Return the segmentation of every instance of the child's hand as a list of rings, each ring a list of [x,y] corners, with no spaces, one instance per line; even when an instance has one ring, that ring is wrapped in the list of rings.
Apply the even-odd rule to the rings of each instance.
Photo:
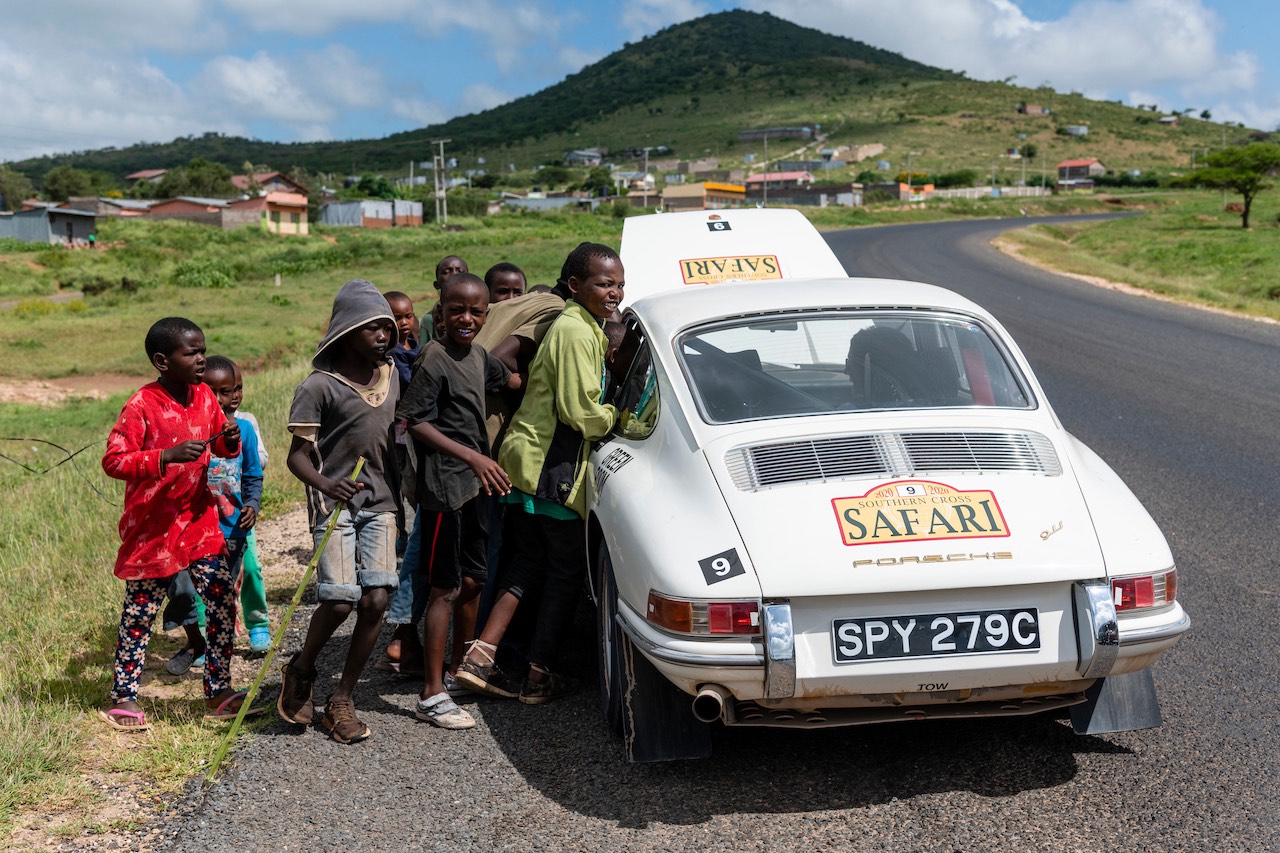
[[[176,464],[196,461],[203,457],[206,446],[206,442],[195,440],[187,440],[162,452],[161,459],[164,464]]]
[[[367,484],[344,479],[330,478],[321,489],[326,495],[338,501],[345,502],[350,500],[362,489],[368,488]]]
[[[241,510],[240,516],[236,527],[241,530],[250,530],[256,525],[256,511],[254,507],[250,506],[243,506]]]
[[[505,387],[512,391],[521,389],[526,384],[526,374],[519,372],[512,372]]]
[[[503,495],[509,494],[511,490],[511,483],[509,477],[503,468],[494,460],[482,454],[476,453],[468,463],[479,480],[482,489],[486,495],[498,494]]]
[[[240,439],[240,428],[236,419],[233,417],[227,419],[224,423],[222,431],[222,435],[225,441],[232,446],[238,446]]]

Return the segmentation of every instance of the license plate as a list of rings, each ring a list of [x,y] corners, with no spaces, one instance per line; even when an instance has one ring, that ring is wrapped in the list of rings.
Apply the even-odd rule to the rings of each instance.
[[[836,664],[909,657],[926,657],[968,654],[984,654],[1036,650],[1040,648],[1040,632],[1036,607],[956,613],[938,613],[877,617],[837,619],[832,622],[834,658]]]

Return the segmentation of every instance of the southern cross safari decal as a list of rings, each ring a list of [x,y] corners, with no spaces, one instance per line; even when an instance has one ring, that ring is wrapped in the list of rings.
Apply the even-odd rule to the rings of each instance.
[[[684,284],[715,284],[733,281],[764,280],[783,279],[777,255],[756,255],[700,258],[679,260],[679,265]]]
[[[937,482],[914,480],[906,480],[881,484],[861,496],[834,498],[831,503],[838,522],[842,542],[848,546],[931,540],[997,537],[1009,537],[1007,524],[993,492],[986,490],[961,491]]]

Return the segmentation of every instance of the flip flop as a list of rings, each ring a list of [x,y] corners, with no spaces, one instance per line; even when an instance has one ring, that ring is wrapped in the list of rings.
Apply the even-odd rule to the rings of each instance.
[[[133,711],[121,708],[113,708],[105,711],[99,709],[98,714],[99,719],[115,730],[125,732],[140,732],[148,730],[149,726],[146,720],[144,711]],[[135,725],[126,725],[116,721],[115,717],[123,717],[133,719],[137,721]]]
[[[396,661],[384,660],[377,661],[374,666],[375,670],[393,673],[405,678],[422,678],[425,674],[425,670],[421,664],[411,664],[409,669],[402,668],[402,662]]]
[[[228,706],[237,700],[243,701],[247,696],[247,691],[241,690],[229,694],[217,707],[204,715],[204,719],[208,720],[225,721],[234,720],[239,712],[239,707],[233,710],[228,710]],[[265,706],[249,707],[244,716],[253,716],[264,712]]]

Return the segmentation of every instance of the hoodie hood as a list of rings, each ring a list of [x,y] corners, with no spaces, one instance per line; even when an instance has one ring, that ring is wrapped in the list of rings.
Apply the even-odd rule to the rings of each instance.
[[[386,319],[392,322],[391,339],[388,352],[398,345],[398,333],[389,303],[370,281],[355,278],[343,285],[335,297],[333,308],[326,333],[318,345],[311,365],[317,369],[325,369],[331,356],[330,347],[348,333],[378,319]]]

